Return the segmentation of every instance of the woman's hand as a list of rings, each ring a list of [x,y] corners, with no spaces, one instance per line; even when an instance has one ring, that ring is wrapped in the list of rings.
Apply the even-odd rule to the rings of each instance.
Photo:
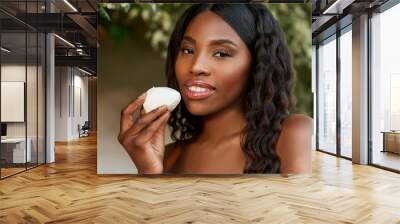
[[[148,174],[163,173],[163,162],[165,149],[164,142],[164,137],[165,127],[170,116],[167,106],[162,106],[146,114],[142,108],[138,117],[135,121],[132,118],[132,114],[144,103],[145,93],[138,98],[122,110],[121,116],[120,131],[118,139],[130,156],[135,164],[140,174],[143,173]]]

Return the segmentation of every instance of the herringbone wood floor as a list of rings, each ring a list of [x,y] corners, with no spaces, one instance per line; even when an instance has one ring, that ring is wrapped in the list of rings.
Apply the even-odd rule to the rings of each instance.
[[[180,223],[374,223],[400,223],[400,175],[368,166],[352,165],[350,161],[336,158],[332,156],[317,152],[313,156],[313,174],[309,175],[283,177],[276,175],[230,176],[150,177],[123,175],[100,176],[96,174],[96,147],[95,136],[78,141],[56,145],[56,163],[36,168],[4,180],[0,181],[0,223]]]

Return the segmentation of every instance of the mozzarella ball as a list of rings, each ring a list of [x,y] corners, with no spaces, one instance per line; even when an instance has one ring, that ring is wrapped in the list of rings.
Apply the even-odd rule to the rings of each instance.
[[[167,106],[169,111],[173,111],[179,103],[181,99],[181,96],[179,92],[174,89],[166,87],[154,87],[149,89],[146,93],[146,97],[143,106],[145,113],[147,113],[163,105]]]

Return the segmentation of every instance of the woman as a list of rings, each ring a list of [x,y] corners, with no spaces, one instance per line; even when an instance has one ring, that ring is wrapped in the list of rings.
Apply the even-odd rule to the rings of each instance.
[[[289,115],[295,104],[293,93],[295,78],[291,57],[283,34],[277,22],[263,4],[195,4],[185,11],[176,24],[169,43],[166,70],[168,86],[180,91],[183,99],[175,110],[171,112],[164,106],[146,114],[142,110],[136,122],[131,119],[132,113],[142,105],[145,98],[144,94],[126,107],[122,112],[120,133],[118,139],[130,155],[140,174],[171,173],[214,173],[218,174],[229,173],[300,173],[311,172],[311,151],[312,119],[303,115]],[[171,137],[175,142],[164,147],[164,132],[167,122],[172,128]]]

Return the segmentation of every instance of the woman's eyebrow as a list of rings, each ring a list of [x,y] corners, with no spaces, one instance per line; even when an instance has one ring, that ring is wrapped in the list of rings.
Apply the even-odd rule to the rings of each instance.
[[[237,47],[237,44],[236,44],[232,41],[228,39],[216,39],[218,40],[213,40],[210,42],[210,45],[214,46],[213,45],[229,44],[234,46]]]
[[[188,36],[184,36],[183,39],[184,40],[185,40],[192,43],[196,43],[196,42],[193,38]]]
[[[214,45],[229,44],[234,46],[237,47],[237,44],[236,44],[232,41],[228,39],[218,39],[210,41],[210,45],[212,46]],[[196,40],[191,37],[187,36],[185,36],[184,35],[183,40],[185,40],[192,43],[196,43]]]

